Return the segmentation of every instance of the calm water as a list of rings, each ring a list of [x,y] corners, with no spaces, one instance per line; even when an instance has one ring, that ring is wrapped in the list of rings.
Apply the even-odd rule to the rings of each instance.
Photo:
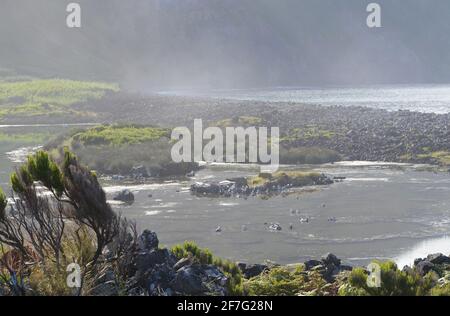
[[[256,197],[246,199],[238,198],[198,198],[190,194],[189,185],[195,181],[216,180],[255,174],[254,170],[244,167],[228,166],[209,168],[198,173],[196,177],[188,182],[170,182],[129,185],[103,180],[108,196],[128,186],[135,194],[136,202],[130,206],[114,204],[114,208],[128,217],[136,220],[140,229],[148,228],[157,231],[162,244],[169,246],[187,240],[194,240],[204,247],[208,247],[218,255],[232,259],[253,262],[262,262],[267,259],[282,263],[291,263],[319,257],[328,252],[333,252],[350,264],[364,264],[374,258],[381,259],[388,258],[395,259],[401,264],[410,263],[416,257],[420,257],[432,252],[450,253],[450,240],[444,236],[450,236],[450,174],[419,171],[416,166],[404,166],[353,162],[322,166],[316,169],[333,175],[348,177],[344,182],[325,187],[317,188],[311,192],[300,192],[284,197],[276,197],[266,201]],[[0,143],[0,184],[7,191],[10,171],[41,144],[8,143]],[[48,131],[58,133],[72,127],[66,126],[34,126],[30,127],[13,127],[27,133]],[[276,223],[282,226],[282,231],[274,232],[269,230],[266,223]],[[300,218],[310,218],[309,223],[301,223]],[[217,226],[222,226],[222,232],[216,233]],[[291,223],[294,229],[289,229]]]
[[[273,102],[293,102],[331,106],[335,105],[346,106],[362,106],[390,110],[407,110],[423,112],[444,113],[450,112],[450,85],[428,85],[400,86],[396,85],[394,86],[378,86],[355,88],[288,88],[266,89],[236,90],[220,90],[204,92],[185,91],[171,92],[165,92],[166,94],[195,95],[241,100],[247,100]]]
[[[128,186],[136,195],[136,202],[130,206],[115,206],[126,216],[137,220],[141,228],[146,227],[158,232],[161,242],[167,246],[187,240],[196,240],[201,246],[208,247],[219,255],[236,260],[261,262],[267,259],[282,263],[290,263],[318,257],[330,251],[352,264],[364,264],[374,258],[383,259],[395,259],[404,254],[399,262],[404,263],[421,251],[413,251],[415,246],[424,240],[440,238],[450,234],[450,178],[448,174],[417,171],[413,165],[402,170],[385,165],[349,164],[339,164],[334,166],[323,166],[317,169],[333,175],[349,177],[344,182],[320,188],[313,192],[301,192],[285,197],[276,197],[266,201],[256,197],[247,198],[198,198],[190,194],[189,185],[194,181],[219,180],[237,176],[252,174],[251,170],[233,169],[203,170],[191,181],[182,183],[170,182],[155,184]],[[450,242],[443,242],[432,250],[450,253]],[[282,226],[282,231],[274,232],[267,229],[267,224],[276,222]],[[111,184],[105,189],[111,194],[124,186]],[[309,223],[301,223],[299,219],[309,217]],[[223,229],[219,234],[215,230],[219,225]],[[293,229],[288,229],[292,223]]]

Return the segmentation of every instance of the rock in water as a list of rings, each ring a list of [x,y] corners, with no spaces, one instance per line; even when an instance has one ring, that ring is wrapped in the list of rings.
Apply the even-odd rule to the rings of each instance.
[[[113,198],[113,200],[117,201],[121,201],[126,203],[130,203],[134,202],[134,195],[130,190],[126,189],[124,189],[116,194]]]
[[[333,265],[337,267],[339,267],[341,263],[341,260],[337,258],[338,257],[331,253],[329,253],[324,257],[322,258],[322,262],[326,265],[332,264]]]

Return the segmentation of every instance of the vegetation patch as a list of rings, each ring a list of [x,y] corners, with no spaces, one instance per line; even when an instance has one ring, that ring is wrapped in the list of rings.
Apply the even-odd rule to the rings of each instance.
[[[46,145],[46,149],[50,150],[57,159],[62,157],[65,148],[75,152],[82,162],[101,174],[108,175],[118,175],[131,176],[135,178],[158,177],[183,176],[198,168],[197,164],[188,162],[176,163],[172,161],[170,152],[172,145],[170,138],[170,130],[154,127],[134,125],[105,125],[82,130],[77,130],[67,135],[57,137]]]
[[[313,296],[326,295],[330,289],[330,285],[324,280],[318,272],[306,273],[301,264],[296,266],[283,266],[275,267],[265,272],[258,276],[244,282],[244,287],[250,295],[261,296],[295,296],[300,295]]]
[[[214,256],[209,249],[198,247],[196,243],[191,241],[187,241],[182,244],[173,246],[171,250],[178,259],[189,258],[203,265],[214,265],[222,271],[228,278],[227,287],[231,295],[244,295],[243,284],[243,276],[237,264],[228,260]]]
[[[164,137],[170,138],[170,130],[161,128],[147,127],[143,127],[131,125],[127,126],[109,125],[105,126],[101,126],[89,129],[75,134],[72,138],[73,142],[77,142],[82,145],[86,146],[95,145],[112,145],[117,146],[137,144],[158,140]]]
[[[90,82],[54,79],[39,80],[38,79],[17,81],[0,81],[0,117],[11,116],[27,117],[32,116],[49,115],[53,116],[58,115],[67,115],[68,113],[80,115],[89,115],[89,113],[81,113],[71,108],[72,105],[100,99],[108,92],[116,92],[119,90],[117,86],[112,84],[97,82]]]
[[[294,187],[299,186],[304,186],[312,184],[319,180],[323,175],[319,173],[313,172],[291,171],[280,171],[272,174],[266,173],[261,173],[256,176],[247,178],[247,185],[250,187],[258,187],[266,185],[270,183],[276,183],[281,185],[289,183]]]

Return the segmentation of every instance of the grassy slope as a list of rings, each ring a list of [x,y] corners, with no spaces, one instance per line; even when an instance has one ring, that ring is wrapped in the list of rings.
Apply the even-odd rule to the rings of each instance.
[[[76,153],[84,164],[97,171],[104,174],[117,174],[128,175],[133,167],[140,165],[145,166],[153,176],[161,176],[184,175],[190,171],[196,169],[196,164],[186,163],[177,164],[173,163],[170,154],[171,145],[170,138],[170,130],[161,128],[144,126],[128,125],[105,125],[77,131],[63,137],[59,137],[49,143],[46,147],[51,150],[53,155],[60,157],[65,147]]]
[[[72,108],[72,105],[102,98],[108,92],[116,92],[119,90],[116,85],[98,82],[86,82],[56,79],[47,79],[45,80],[33,79],[31,80],[16,81],[6,80],[0,81],[0,118],[13,117],[51,116],[76,115],[82,116],[93,114],[79,112]]]

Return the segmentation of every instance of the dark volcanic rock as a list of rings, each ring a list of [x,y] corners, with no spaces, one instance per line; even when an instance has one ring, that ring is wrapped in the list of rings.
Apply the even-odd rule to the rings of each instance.
[[[419,262],[415,267],[416,271],[422,276],[424,276],[429,272],[434,269],[435,265],[432,263],[426,260]]]
[[[192,293],[192,295],[199,295],[203,293],[206,289],[203,284],[201,276],[200,277],[201,272],[198,267],[187,266],[182,268],[178,270],[171,284],[173,289],[177,292],[182,293]]]
[[[139,236],[138,241],[138,246],[140,250],[141,251],[145,251],[152,250],[158,248],[159,244],[159,240],[156,233],[149,230],[144,230],[144,232]]]
[[[126,189],[124,189],[116,194],[113,198],[113,200],[120,201],[128,203],[130,203],[134,202],[134,195],[130,190]]]
[[[172,266],[177,262],[176,258],[169,250],[165,249],[155,249],[149,252],[143,252],[136,255],[136,268],[142,271],[149,270],[157,265],[166,264]]]
[[[157,235],[153,232],[146,230],[138,237],[137,248],[131,257],[130,267],[125,267],[130,275],[126,283],[126,287],[128,295],[149,295],[153,296],[170,295],[183,295],[187,296],[198,295],[227,295],[227,277],[216,267],[212,265],[201,265],[197,263],[191,258],[187,258],[179,260],[169,249],[158,249],[159,242]],[[99,290],[107,290],[107,284]]]
[[[317,260],[309,260],[305,262],[304,261],[305,268],[306,270],[310,270],[317,266],[323,265],[322,264],[322,262]]]
[[[245,278],[250,279],[250,278],[258,276],[268,269],[270,268],[266,265],[260,264],[252,264],[238,263],[238,266],[241,271],[244,275]]]
[[[443,253],[438,253],[436,254],[432,254],[427,256],[427,261],[431,262],[431,263],[436,265],[445,264],[450,264],[450,257],[448,257],[442,254]]]
[[[322,262],[326,265],[327,265],[331,264],[336,266],[339,267],[341,263],[341,260],[337,258],[334,254],[330,253],[324,257],[322,258]]]
[[[251,187],[247,184],[247,178],[238,178],[222,181],[217,183],[215,182],[208,183],[198,182],[191,185],[190,189],[192,193],[198,196],[223,196],[227,197],[236,196],[244,196],[242,197],[261,195],[270,195],[281,194],[290,189],[308,186],[325,185],[329,185],[334,183],[334,180],[325,174],[321,174],[299,179],[289,177],[288,175],[281,176],[275,179],[271,179],[259,186]],[[272,175],[268,175],[269,178]]]

